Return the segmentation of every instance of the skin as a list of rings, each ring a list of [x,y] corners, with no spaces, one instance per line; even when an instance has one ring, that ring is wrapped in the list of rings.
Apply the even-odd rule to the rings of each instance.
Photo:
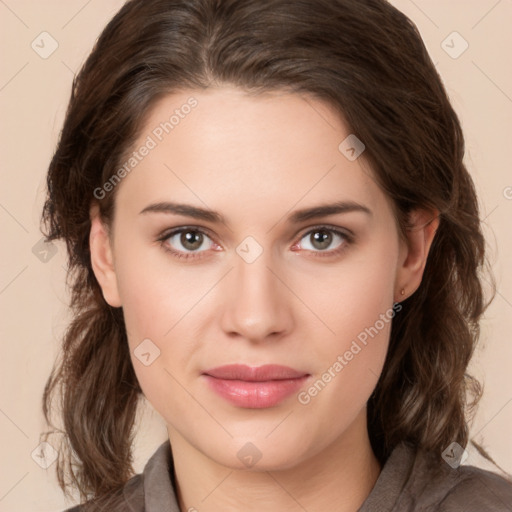
[[[210,390],[200,373],[210,368],[230,363],[286,365],[311,374],[301,390],[306,390],[349,349],[356,337],[396,303],[415,292],[420,283],[429,249],[438,224],[436,213],[417,209],[411,218],[416,227],[407,232],[407,240],[400,239],[389,199],[375,183],[363,156],[350,162],[337,147],[351,132],[329,106],[316,99],[283,92],[252,96],[228,86],[200,91],[185,91],[165,97],[152,109],[135,148],[139,148],[156,127],[193,95],[199,103],[117,186],[115,216],[110,231],[100,220],[96,206],[91,207],[91,261],[107,303],[123,309],[134,368],[145,396],[165,420],[173,452],[180,510],[218,511],[287,510],[292,511],[357,510],[373,487],[381,469],[368,440],[365,407],[381,373],[388,346],[390,321],[304,406],[294,394],[274,407],[259,410],[234,406]],[[226,218],[223,224],[163,212],[139,213],[149,205],[169,201],[215,210]],[[338,201],[351,201],[367,207],[372,214],[356,211],[321,216],[292,225],[287,219],[294,211]],[[162,242],[157,240],[171,228],[188,227],[202,228],[207,233],[198,252],[182,245],[179,234]],[[235,250],[247,236],[251,236],[264,252],[249,264]],[[133,353],[144,339],[150,339],[161,354],[147,367]],[[311,237],[322,225],[354,234],[351,241],[330,231],[332,242],[323,247]],[[236,454],[250,442],[261,459],[248,468]],[[196,256],[188,259],[174,257],[165,247]]]

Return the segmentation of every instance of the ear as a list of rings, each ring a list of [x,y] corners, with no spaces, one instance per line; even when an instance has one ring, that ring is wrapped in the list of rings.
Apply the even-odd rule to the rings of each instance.
[[[92,269],[101,288],[106,302],[113,307],[121,307],[121,302],[118,290],[117,279],[115,272],[112,249],[108,229],[103,223],[99,213],[99,209],[97,205],[92,205],[90,214],[91,222],[91,228],[89,238],[89,244],[90,248]]]
[[[395,284],[395,301],[399,302],[404,300],[413,294],[417,289],[420,286],[429,251],[439,224],[439,211],[435,210],[421,209],[416,209],[411,212],[409,218],[409,226],[406,230],[406,241],[401,241],[400,259]],[[402,296],[401,292],[402,290],[406,291]]]

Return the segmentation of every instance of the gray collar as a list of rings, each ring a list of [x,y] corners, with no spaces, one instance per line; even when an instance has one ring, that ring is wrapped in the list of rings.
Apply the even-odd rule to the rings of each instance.
[[[144,469],[143,476],[144,498],[145,512],[180,512],[178,501],[175,491],[173,479],[173,472],[172,453],[169,441],[167,440],[162,444],[148,461]]]
[[[143,485],[138,484],[133,486],[134,490],[128,498],[129,488],[125,492],[125,500],[133,506],[131,512],[138,512],[142,510],[146,512],[180,512],[178,501],[175,491],[171,445],[168,440],[162,443],[146,464],[142,475]],[[402,443],[395,448],[383,468],[374,488],[359,510],[363,512],[378,510],[384,512],[393,510],[397,499],[410,475],[414,459],[413,451]],[[143,502],[144,508],[140,507]]]

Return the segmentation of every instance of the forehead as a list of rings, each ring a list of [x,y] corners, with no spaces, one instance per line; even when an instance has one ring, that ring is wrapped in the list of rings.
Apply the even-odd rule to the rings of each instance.
[[[327,104],[317,99],[292,93],[278,92],[250,95],[236,88],[223,87],[201,91],[193,90],[174,93],[159,100],[149,112],[136,144],[131,149],[135,154],[118,191],[118,202],[141,208],[149,201],[187,199],[193,204],[207,204],[217,210],[225,210],[228,206],[242,210],[250,208],[252,213],[264,210],[271,205],[286,209],[299,202],[301,207],[342,199],[377,204],[385,199],[362,158],[351,161],[344,155],[340,144],[352,134],[339,115]]]

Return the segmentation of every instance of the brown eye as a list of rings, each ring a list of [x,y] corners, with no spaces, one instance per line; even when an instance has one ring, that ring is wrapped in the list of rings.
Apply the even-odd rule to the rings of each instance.
[[[314,252],[335,253],[338,249],[343,248],[351,242],[351,237],[348,235],[336,229],[325,227],[319,227],[309,231],[302,236],[300,244],[300,248],[309,251]]]
[[[191,253],[202,253],[212,248],[214,244],[210,237],[205,233],[198,229],[186,228],[180,228],[161,238],[161,242],[172,252],[180,255],[187,256]]]
[[[323,250],[328,248],[332,242],[333,237],[331,233],[327,231],[323,230],[318,230],[310,234],[310,239],[312,246],[319,250]]]
[[[184,248],[191,251],[195,251],[200,248],[203,242],[203,237],[202,233],[191,231],[183,231],[180,236],[180,242]]]

